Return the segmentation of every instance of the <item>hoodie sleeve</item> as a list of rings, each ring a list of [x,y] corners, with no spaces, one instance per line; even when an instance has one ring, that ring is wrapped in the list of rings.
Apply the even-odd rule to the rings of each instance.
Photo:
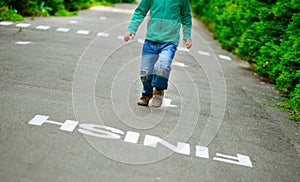
[[[191,39],[192,20],[192,16],[189,0],[184,0],[181,12],[181,18],[183,30],[183,40]]]
[[[152,0],[141,0],[139,4],[135,10],[133,15],[130,21],[127,31],[136,34],[137,31],[140,24],[141,24],[150,8],[150,1]]]

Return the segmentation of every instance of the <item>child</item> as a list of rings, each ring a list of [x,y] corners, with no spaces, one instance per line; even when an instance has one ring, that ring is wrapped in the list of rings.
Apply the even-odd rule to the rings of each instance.
[[[180,29],[183,28],[183,42],[188,49],[192,46],[191,35],[192,19],[189,0],[141,0],[139,4],[135,10],[128,27],[127,32],[124,36],[124,40],[127,41],[134,38],[138,28],[146,16],[148,11],[150,11],[151,15],[150,19],[148,20],[146,37],[143,47],[140,74],[141,81],[143,85],[142,91],[142,95],[138,101],[138,105],[144,106],[148,106],[150,100],[153,96],[152,103],[152,107],[161,107],[164,93],[168,86],[168,81],[171,69],[171,64],[176,52],[180,37]]]

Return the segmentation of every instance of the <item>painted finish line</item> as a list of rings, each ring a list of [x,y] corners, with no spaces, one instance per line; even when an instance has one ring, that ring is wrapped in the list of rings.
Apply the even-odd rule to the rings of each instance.
[[[137,144],[140,137],[140,133],[132,131],[125,132],[119,129],[114,128],[106,126],[99,125],[93,124],[81,124],[77,121],[70,120],[66,120],[64,123],[48,120],[49,116],[37,115],[27,123],[30,125],[41,126],[46,123],[48,124],[52,124],[60,126],[60,130],[68,132],[73,132],[79,124],[78,131],[84,135],[86,135],[104,139],[120,140],[129,144]],[[160,144],[174,152],[179,154],[186,155],[191,155],[190,148],[191,148],[190,144],[181,142],[177,142],[176,146],[156,136],[149,135],[145,135],[143,143],[144,147],[151,147],[156,148],[158,144]],[[252,163],[250,157],[245,155],[239,154],[232,156],[219,153],[216,153],[215,157],[211,158],[215,161],[217,161],[253,168]],[[196,145],[195,150],[196,148],[195,157],[209,159],[209,151],[208,147]]]

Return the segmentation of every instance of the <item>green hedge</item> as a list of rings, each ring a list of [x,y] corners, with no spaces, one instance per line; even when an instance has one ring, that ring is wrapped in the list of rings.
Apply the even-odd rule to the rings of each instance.
[[[9,20],[13,21],[22,20],[22,16],[48,16],[52,15],[61,16],[76,15],[76,13],[70,13],[75,12],[79,10],[88,8],[95,4],[99,4],[126,3],[132,3],[136,0],[29,0],[2,0],[0,3],[1,10],[0,13],[0,20]]]
[[[284,107],[288,109],[292,112],[292,119],[300,120],[300,12],[300,0],[191,0],[192,8],[197,17],[205,23],[214,34],[215,38],[220,41],[222,47],[227,50],[231,51],[252,64],[257,72],[273,81],[277,89],[288,98]]]

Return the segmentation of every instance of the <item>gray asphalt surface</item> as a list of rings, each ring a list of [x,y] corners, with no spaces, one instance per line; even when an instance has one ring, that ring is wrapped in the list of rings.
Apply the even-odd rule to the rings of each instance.
[[[125,32],[134,6],[125,4],[110,8],[101,7],[79,12],[79,17],[61,17],[37,18],[25,21],[31,26],[19,30],[17,22],[7,25],[0,24],[0,99],[1,103],[0,116],[0,181],[226,181],[300,181],[300,132],[299,125],[287,119],[289,114],[267,105],[281,102],[273,86],[258,79],[247,64],[222,49],[209,32],[198,22],[194,20],[193,31],[193,48],[187,52],[181,44],[175,58],[168,91],[166,93],[164,107],[157,109],[137,106],[136,102],[139,96],[141,87],[138,76],[138,71],[143,38],[145,33],[145,22],[141,27],[135,39],[127,43],[120,39]],[[56,122],[63,123],[67,120],[79,121],[69,132],[61,130]],[[41,126],[35,126],[29,123],[37,115],[50,116]],[[149,146],[157,137],[161,139],[156,146]],[[37,29],[39,25],[49,26],[47,30]],[[69,32],[59,32],[57,28],[68,28]],[[176,145],[180,141],[187,145]]]

